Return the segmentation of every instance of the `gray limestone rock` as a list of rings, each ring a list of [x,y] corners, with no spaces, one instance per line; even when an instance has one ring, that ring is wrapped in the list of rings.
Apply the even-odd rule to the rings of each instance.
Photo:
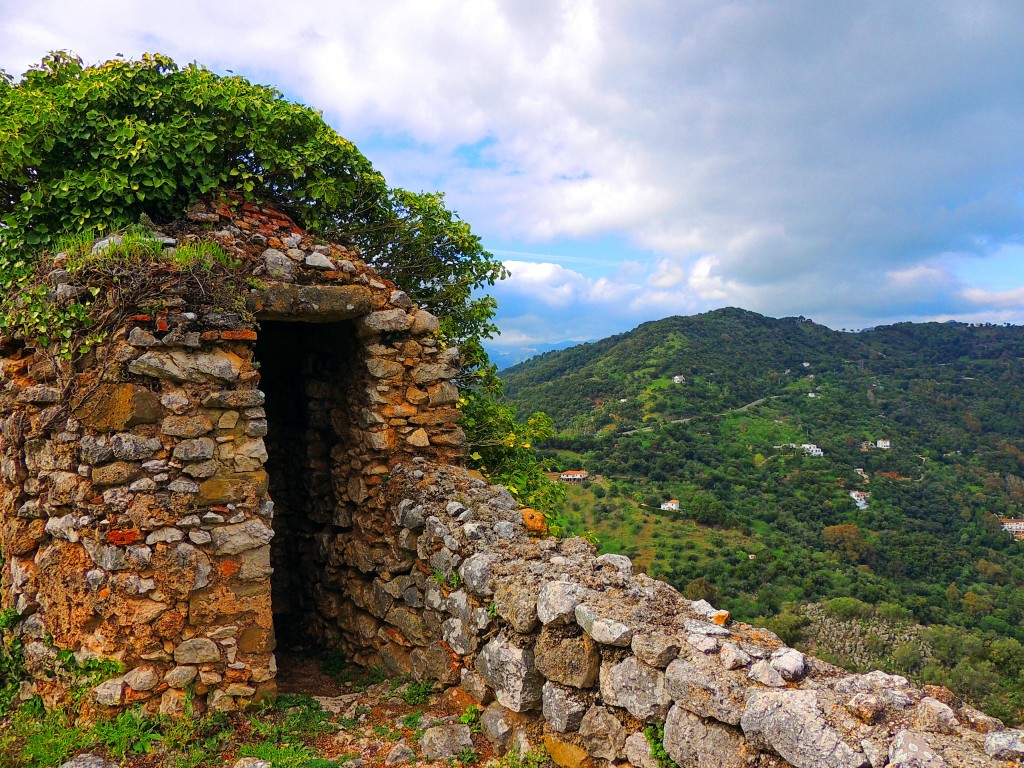
[[[769,687],[778,687],[780,688],[785,686],[785,680],[781,673],[773,667],[768,660],[760,660],[752,665],[748,673],[748,678],[753,681]]]
[[[796,681],[802,678],[806,673],[806,658],[803,653],[791,648],[784,648],[773,653],[770,662],[771,666],[787,681]]]
[[[626,757],[630,764],[637,768],[659,768],[659,764],[655,758],[652,752],[651,746],[644,732],[636,732],[631,734],[626,738],[625,749]]]
[[[672,703],[666,688],[666,678],[665,673],[640,661],[632,656],[628,656],[619,663],[602,665],[600,673],[600,690],[603,701],[607,704],[624,708],[641,721],[651,723],[663,721]]]
[[[733,643],[727,642],[722,645],[720,652],[720,659],[722,664],[725,669],[730,670],[738,669],[747,666],[751,661],[751,657],[741,649],[736,646]]]
[[[184,641],[177,646],[174,651],[174,660],[179,664],[199,664],[219,661],[221,657],[220,651],[215,643],[208,638],[201,637]]]
[[[902,730],[898,733],[889,746],[889,768],[943,768],[946,764],[942,757],[932,749],[924,735],[906,730]]]
[[[434,726],[426,729],[421,739],[420,745],[423,756],[429,760],[444,760],[453,757],[462,751],[473,747],[470,726],[461,723]]]
[[[481,597],[488,597],[494,594],[494,589],[490,583],[493,578],[496,556],[480,553],[467,557],[459,568],[459,574],[462,578],[463,583],[470,592]]]
[[[747,687],[731,676],[723,673],[712,660],[705,657],[696,657],[691,660],[681,658],[671,662],[666,671],[666,688],[669,694],[680,706],[701,717],[710,717],[731,725],[738,725],[745,705],[744,700]]]
[[[131,688],[136,691],[147,691],[151,690],[156,686],[160,679],[154,668],[150,667],[137,667],[124,675],[124,682]]]
[[[176,445],[173,451],[173,457],[181,461],[205,461],[213,458],[216,444],[212,439],[204,437],[183,440]]]
[[[624,757],[625,742],[627,734],[624,727],[611,711],[604,707],[598,706],[592,706],[582,718],[579,729],[579,734],[589,754],[600,759],[614,761]]]
[[[312,253],[306,257],[304,262],[307,267],[323,270],[335,270],[335,263],[326,255],[319,253]]]
[[[675,633],[656,629],[639,631],[633,635],[631,642],[631,648],[636,656],[645,663],[658,668],[663,669],[679,655],[680,649],[680,639]]]
[[[263,253],[263,259],[266,272],[269,277],[287,282],[293,281],[296,267],[294,263],[285,253],[273,248],[268,248]]]
[[[359,319],[357,323],[362,333],[376,334],[401,332],[409,329],[412,322],[404,309],[392,309],[372,312]]]
[[[736,729],[694,715],[677,704],[670,709],[665,725],[663,745],[667,753],[677,765],[695,768],[744,768],[746,764],[743,739]]]
[[[111,447],[115,458],[122,461],[135,461],[148,458],[162,448],[161,440],[154,438],[144,438],[131,433],[117,433],[111,439]]]
[[[543,716],[552,729],[558,732],[568,732],[578,730],[583,717],[591,705],[591,698],[574,688],[564,687],[548,681],[544,684],[542,692],[542,704]]]
[[[510,742],[513,734],[513,726],[508,716],[510,712],[496,702],[486,708],[481,716],[480,721],[481,730],[485,737],[501,751],[505,750]]]
[[[916,709],[914,721],[914,726],[917,730],[936,733],[954,733],[959,724],[956,715],[949,706],[931,697],[926,697],[921,700]]]
[[[985,738],[984,747],[986,754],[997,759],[1006,760],[1024,760],[1024,730],[1014,729],[991,733]]]
[[[750,690],[741,719],[742,730],[753,746],[774,751],[797,768],[865,768],[869,765],[865,754],[842,741],[838,733],[826,723],[818,703],[818,692],[814,690]]]
[[[622,647],[628,647],[632,641],[633,630],[624,624],[609,618],[601,618],[589,605],[581,604],[575,608],[575,615],[577,623],[597,642],[607,645]]]
[[[210,381],[232,382],[237,380],[240,372],[240,361],[222,351],[206,352],[195,352],[176,349],[164,352],[148,352],[129,364],[128,369],[133,373],[163,379],[169,379],[180,382],[189,382],[202,383]]]
[[[543,625],[563,625],[575,622],[575,608],[581,601],[585,591],[579,584],[563,581],[553,581],[543,585],[538,593],[536,609],[537,617]]]
[[[518,713],[536,708],[541,704],[543,679],[536,669],[532,647],[520,647],[514,644],[505,636],[499,635],[490,640],[479,653],[476,660],[476,668],[495,692],[497,701],[508,709]]]
[[[273,537],[273,530],[258,520],[250,520],[242,523],[215,528],[212,531],[214,546],[217,554],[236,554],[268,544]]]

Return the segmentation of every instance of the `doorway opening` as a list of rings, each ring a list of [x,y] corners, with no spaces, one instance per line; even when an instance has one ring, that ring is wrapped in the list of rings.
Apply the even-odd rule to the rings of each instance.
[[[341,545],[351,525],[351,511],[342,495],[350,469],[349,444],[351,410],[356,402],[354,367],[357,363],[355,332],[351,322],[327,323],[263,322],[256,347],[267,418],[267,469],[270,480],[270,496],[274,503],[271,561],[274,570],[271,585],[275,632],[279,651],[337,648],[341,637],[339,607],[343,601],[344,584],[336,583]]]

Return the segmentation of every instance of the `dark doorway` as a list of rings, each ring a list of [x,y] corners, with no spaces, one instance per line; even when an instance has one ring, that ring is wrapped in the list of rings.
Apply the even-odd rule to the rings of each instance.
[[[272,602],[278,649],[288,650],[311,646],[324,648],[336,646],[338,635],[335,593],[324,582],[335,541],[343,534],[349,518],[337,490],[347,467],[347,440],[355,344],[351,323],[312,324],[262,321],[256,350],[261,376],[260,388],[266,393],[268,471],[274,504],[272,554]]]

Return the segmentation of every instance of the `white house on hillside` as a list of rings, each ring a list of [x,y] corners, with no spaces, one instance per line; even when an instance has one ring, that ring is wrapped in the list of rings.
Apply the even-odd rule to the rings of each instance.
[[[825,456],[823,450],[815,444],[801,444],[801,448],[806,456],[819,457]]]
[[[559,477],[560,481],[570,483],[581,483],[588,479],[589,473],[584,470],[570,470],[561,473]]]
[[[885,449],[887,450],[891,448],[891,441],[888,439],[880,439],[876,441],[876,447],[880,449]]]
[[[682,384],[686,382],[685,376],[679,375],[675,375],[672,379],[674,384]]]
[[[680,508],[680,504],[679,500],[674,499],[661,503],[661,509],[664,510],[678,511]]]

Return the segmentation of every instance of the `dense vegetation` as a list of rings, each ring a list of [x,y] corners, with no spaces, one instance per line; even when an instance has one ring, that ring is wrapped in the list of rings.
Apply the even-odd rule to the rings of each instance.
[[[999,516],[1020,516],[1024,489],[1022,369],[1024,328],[951,324],[901,324],[859,333],[839,333],[803,319],[773,319],[729,308],[691,318],[673,317],[597,343],[543,355],[505,372],[508,396],[519,408],[546,407],[559,431],[548,450],[566,468],[582,467],[604,476],[602,482],[574,496],[559,523],[572,532],[595,528],[605,548],[623,551],[693,596],[707,597],[745,619],[796,616],[795,604],[850,597],[896,621],[912,620],[948,630],[971,669],[930,661],[942,655],[926,653],[902,670],[984,694],[989,710],[1018,719],[1024,704],[1022,662],[1007,663],[1004,657],[1024,657],[1024,546],[1000,529]],[[851,489],[871,494],[862,510],[849,495]],[[802,443],[818,444],[825,456],[805,456]],[[661,501],[679,499],[680,512],[663,512]],[[892,440],[890,450],[874,446],[878,439]]]

